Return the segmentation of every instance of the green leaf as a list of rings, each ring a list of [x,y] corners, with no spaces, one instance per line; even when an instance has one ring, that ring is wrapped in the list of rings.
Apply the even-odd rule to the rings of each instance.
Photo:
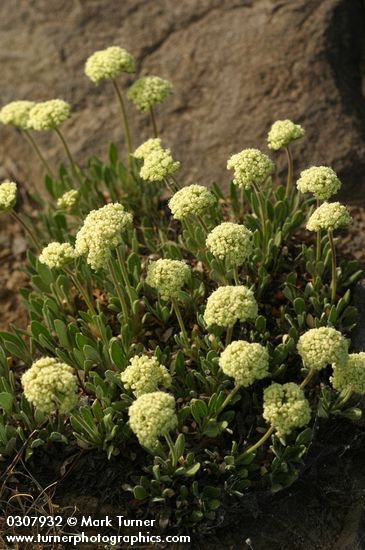
[[[219,487],[209,486],[205,486],[203,489],[202,493],[203,499],[218,499],[221,495],[221,489],[217,488]]]
[[[188,477],[192,477],[196,475],[196,474],[199,470],[201,465],[200,463],[196,463],[189,467],[185,467],[183,466],[176,469],[175,474],[176,475],[182,475]]]
[[[293,306],[296,313],[298,315],[302,314],[305,310],[306,309],[305,302],[302,298],[298,297],[293,302]]]
[[[49,436],[49,440],[53,442],[58,442],[67,444],[68,442],[67,438],[62,434],[58,432],[51,432],[51,434]]]
[[[306,445],[311,441],[313,434],[312,430],[311,428],[307,428],[300,433],[299,434],[296,439],[296,444],[299,445]]]
[[[141,485],[136,485],[133,489],[133,494],[135,499],[140,500],[144,500],[146,499],[148,495],[146,489]]]
[[[340,415],[350,420],[355,421],[359,420],[362,416],[362,412],[361,409],[354,407],[341,412]]]
[[[185,437],[183,434],[179,434],[178,438],[176,439],[175,446],[175,454],[178,459],[183,455],[185,447]]]
[[[61,345],[62,346],[67,349],[71,349],[71,347],[68,335],[67,328],[66,324],[61,320],[59,319],[55,319],[54,324],[54,328]]]
[[[199,399],[192,399],[190,403],[191,411],[194,419],[198,424],[202,420],[208,416],[208,408],[205,402]]]
[[[43,439],[37,438],[33,440],[30,446],[33,449],[44,445],[45,443],[45,441]]]
[[[110,163],[113,167],[117,165],[118,159],[118,151],[116,145],[113,143],[111,143],[109,147],[109,155],[108,153]]]
[[[12,412],[13,398],[14,400],[13,395],[7,392],[4,392],[0,393],[0,407],[6,412],[10,414]]]
[[[266,331],[266,318],[263,316],[261,315],[257,317],[255,323],[255,327],[258,332],[262,334],[263,333]]]

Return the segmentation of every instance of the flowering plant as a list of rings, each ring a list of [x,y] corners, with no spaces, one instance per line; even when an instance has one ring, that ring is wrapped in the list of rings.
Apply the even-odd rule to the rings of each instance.
[[[15,326],[0,335],[0,451],[5,459],[48,452],[49,444],[78,445],[85,451],[104,450],[108,459],[119,460],[125,470],[119,484],[127,491],[124,497],[138,500],[141,514],[147,510],[162,518],[162,507],[169,509],[169,525],[191,528],[212,526],[234,500],[244,498],[249,491],[287,486],[295,480],[311,439],[314,419],[333,415],[356,419],[360,414],[355,397],[365,393],[365,353],[351,353],[351,332],[357,321],[351,290],[361,275],[356,263],[336,258],[337,237],[332,234],[352,221],[344,205],[322,202],[337,191],[341,183],[332,168],[314,167],[303,171],[295,187],[291,148],[305,135],[302,127],[288,120],[275,122],[268,135],[269,149],[287,151],[288,173],[285,184],[274,178],[274,160],[257,149],[247,149],[230,157],[226,166],[235,172],[227,194],[215,184],[209,188],[196,183],[182,187],[178,174],[179,163],[161,143],[153,109],[171,93],[170,82],[147,76],[131,86],[127,95],[141,110],[150,112],[152,137],[134,150],[121,79],[135,70],[134,59],[125,49],[114,46],[93,54],[86,63],[85,72],[95,84],[107,79],[114,88],[121,111],[126,151],[124,163],[115,143],[110,146],[107,164],[93,157],[81,167],[75,161],[59,125],[71,115],[70,105],[58,99],[36,104],[21,101],[2,109],[0,121],[18,126],[46,169],[45,184],[50,199],[36,220],[19,213],[14,182],[0,184],[0,214],[14,216],[29,237],[27,260],[29,284],[21,293],[30,323],[25,330]],[[54,170],[39,149],[32,131],[53,129],[63,142],[69,166]]]

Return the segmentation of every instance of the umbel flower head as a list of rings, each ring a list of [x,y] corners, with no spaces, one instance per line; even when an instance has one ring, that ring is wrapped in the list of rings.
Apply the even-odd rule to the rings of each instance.
[[[35,104],[33,108],[29,111],[28,127],[32,129],[40,131],[45,130],[50,130],[58,128],[63,122],[69,118],[71,109],[69,104],[63,100],[58,99],[51,100]]]
[[[160,181],[172,174],[179,168],[180,162],[174,161],[171,155],[170,149],[163,149],[161,145],[161,138],[151,138],[139,146],[134,152],[133,156],[138,159],[143,159],[144,163],[140,171],[141,178],[147,181]]]
[[[123,48],[116,46],[112,46],[102,50],[97,51],[88,58],[85,65],[85,74],[89,77],[91,81],[97,84],[104,79],[113,79],[122,73],[135,73],[135,62],[133,56]]]
[[[304,193],[309,192],[313,194],[316,199],[323,200],[328,200],[333,195],[337,193],[341,186],[341,181],[339,180],[335,171],[329,167],[323,166],[316,167],[314,166],[301,172],[299,180],[297,182],[297,187],[300,192]]]
[[[0,214],[3,213],[10,212],[13,208],[16,202],[17,185],[14,182],[6,181],[0,184]]]
[[[159,363],[156,357],[148,357],[146,354],[141,356],[136,356],[132,358],[129,365],[121,375],[121,379],[125,388],[127,389],[131,389],[136,397],[139,397],[140,395],[157,391],[160,386],[167,388],[171,385],[171,376],[166,367]]]
[[[160,259],[149,264],[146,280],[147,284],[156,290],[163,300],[168,301],[176,297],[184,285],[188,281],[190,274],[190,268],[184,261],[167,259]]]
[[[322,229],[327,231],[331,231],[345,227],[351,223],[352,219],[346,207],[338,202],[330,203],[325,202],[317,208],[310,217],[306,226],[309,231],[318,231]]]
[[[332,385],[336,390],[341,391],[348,388],[360,395],[365,394],[365,352],[361,352],[348,355],[348,360],[346,364],[338,366],[334,364],[333,374],[330,380]]]
[[[111,256],[111,250],[115,249],[122,241],[122,233],[132,224],[132,215],[126,212],[120,203],[110,203],[99,209],[91,211],[85,219],[83,225],[76,235],[75,250],[77,255],[86,255],[88,264],[95,270],[105,267]]]
[[[74,248],[68,243],[51,242],[43,249],[39,257],[39,261],[47,266],[52,269],[55,268],[59,269],[65,266],[66,264],[75,259],[76,255]]]
[[[232,265],[239,266],[250,256],[253,250],[252,237],[252,232],[243,225],[230,222],[223,222],[212,230],[207,237],[206,242],[207,247],[215,257],[223,260],[227,260]]]
[[[145,76],[135,81],[129,89],[127,93],[128,98],[134,103],[139,110],[146,111],[155,105],[163,102],[172,92],[172,83],[157,76]]]
[[[135,151],[133,154],[134,157],[138,159],[144,159],[154,152],[162,149],[161,140],[160,138],[150,138],[139,146]]]
[[[28,122],[29,114],[30,110],[34,107],[35,103],[31,101],[23,100],[18,101],[14,101],[6,105],[1,109],[0,114],[0,122],[5,125],[10,124],[14,126],[23,130],[28,129]]]
[[[138,438],[140,444],[149,449],[153,449],[157,444],[159,437],[166,435],[177,426],[177,418],[175,410],[175,398],[171,395],[157,391],[159,392],[146,393],[137,398],[129,409],[129,423],[132,430]]]
[[[295,383],[290,382],[282,385],[275,382],[264,390],[263,417],[272,427],[276,428],[278,436],[282,437],[289,434],[295,429],[305,426],[310,420],[311,416],[311,412],[309,403],[305,397],[303,390]]]
[[[79,191],[75,190],[71,190],[66,192],[57,200],[57,207],[66,211],[71,211],[77,203],[79,198]]]
[[[237,321],[245,322],[256,317],[258,312],[258,308],[256,300],[252,291],[248,287],[243,286],[221,286],[209,296],[204,314],[204,319],[208,326],[216,325],[222,327],[233,327]]]
[[[343,365],[347,362],[348,356],[348,343],[345,337],[338,331],[331,327],[321,327],[319,328],[311,329],[300,336],[297,347],[298,352],[302,359],[304,366],[310,369],[315,369],[319,370],[335,363],[338,365]]]
[[[238,186],[248,190],[253,184],[262,184],[274,170],[274,164],[268,156],[256,149],[245,149],[239,153],[232,155],[227,163],[227,169],[234,169],[234,174],[233,183]]]
[[[142,167],[140,170],[140,175],[143,180],[148,181],[155,181],[160,182],[177,171],[181,163],[173,160],[170,149],[163,149],[162,148],[151,151],[151,153],[144,157],[144,162]]]
[[[61,363],[57,359],[49,357],[43,357],[34,363],[23,375],[21,380],[24,390],[24,394],[28,401],[34,405],[39,410],[49,414],[58,409],[63,414],[69,412],[75,405],[77,401],[77,380],[73,373],[73,369],[65,363]]]
[[[237,386],[248,387],[257,380],[262,379],[268,376],[269,361],[269,357],[267,349],[258,343],[251,343],[239,340],[229,344],[220,356],[219,364],[223,372],[227,375],[234,378]]]
[[[302,137],[305,132],[303,128],[299,125],[294,123],[291,120],[288,119],[284,120],[279,120],[274,123],[271,128],[268,134],[268,147],[273,150],[278,150],[287,146],[294,141]]]
[[[182,220],[191,214],[198,216],[203,214],[216,203],[216,197],[205,187],[200,185],[194,184],[183,188],[175,193],[169,201],[169,207],[174,218],[178,220]]]

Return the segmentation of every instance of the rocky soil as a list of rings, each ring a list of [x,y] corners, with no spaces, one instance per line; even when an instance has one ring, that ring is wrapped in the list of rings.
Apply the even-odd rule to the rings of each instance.
[[[365,102],[362,86],[365,10],[363,0],[180,0],[126,0],[119,2],[68,0],[3,0],[0,4],[0,57],[2,76],[0,104],[16,99],[44,100],[53,97],[62,97],[73,105],[74,117],[63,127],[80,162],[91,152],[104,156],[108,142],[112,139],[122,146],[122,136],[117,105],[110,85],[106,82],[96,88],[84,75],[83,68],[86,58],[94,51],[112,44],[123,45],[135,55],[139,74],[157,74],[174,81],[175,95],[157,114],[163,138],[183,164],[182,181],[208,183],[214,180],[224,184],[230,179],[224,164],[230,154],[249,146],[264,148],[266,133],[274,119],[290,117],[307,129],[307,137],[295,146],[296,165],[299,169],[311,164],[329,164],[339,171],[343,179],[346,199],[365,200]],[[40,169],[27,146],[12,128],[0,128],[0,174],[39,188]],[[151,135],[148,120],[128,105],[136,145]],[[42,146],[53,161],[63,157],[56,136],[39,135]],[[121,78],[121,83],[126,86],[129,80]]]

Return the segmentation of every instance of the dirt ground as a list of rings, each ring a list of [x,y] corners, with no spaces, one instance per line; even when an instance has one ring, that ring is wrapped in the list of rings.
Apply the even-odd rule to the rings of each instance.
[[[1,306],[0,325],[0,330],[7,330],[10,323],[15,323],[23,328],[26,326],[27,318],[24,308],[22,307],[18,293],[19,288],[25,286],[27,282],[27,277],[23,270],[27,243],[23,235],[22,230],[14,220],[9,216],[2,216],[1,220],[0,233],[0,302]]]

